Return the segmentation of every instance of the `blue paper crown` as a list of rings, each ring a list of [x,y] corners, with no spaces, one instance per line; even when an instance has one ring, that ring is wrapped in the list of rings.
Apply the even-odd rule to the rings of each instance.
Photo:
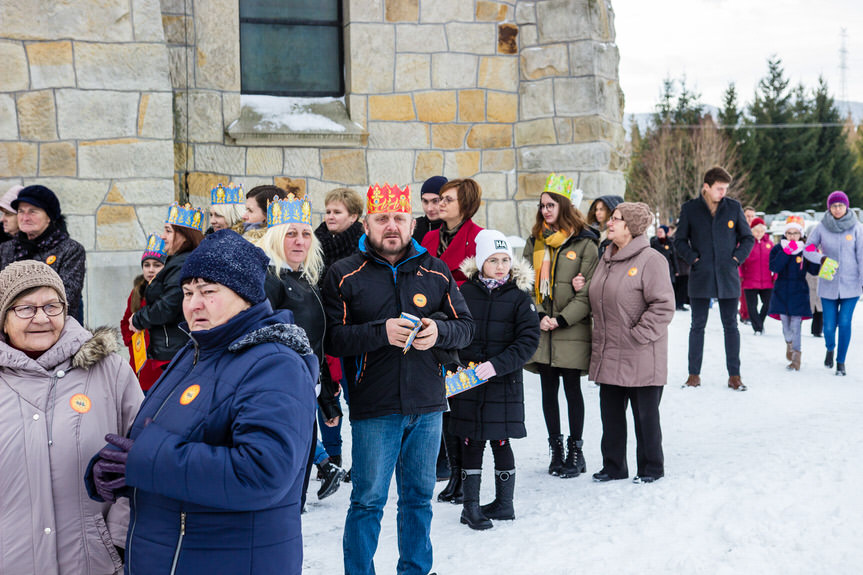
[[[457,394],[482,384],[488,380],[481,379],[476,375],[475,370],[476,364],[472,362],[465,368],[460,367],[456,372],[447,371],[445,377],[446,397],[450,397]]]
[[[267,221],[268,227],[292,223],[302,223],[311,225],[311,205],[308,199],[295,196],[293,193],[288,193],[285,199],[278,199],[268,202],[267,211]]]
[[[199,208],[194,208],[188,203],[181,207],[176,201],[170,207],[165,223],[184,227],[196,230],[203,233],[204,229],[204,216],[203,211]]]
[[[243,188],[241,184],[230,183],[224,186],[220,183],[211,190],[211,205],[245,204],[245,196]]]
[[[167,255],[165,242],[158,234],[152,233],[148,237],[146,247],[142,255],[141,261],[146,259],[153,258],[160,260],[163,260]]]

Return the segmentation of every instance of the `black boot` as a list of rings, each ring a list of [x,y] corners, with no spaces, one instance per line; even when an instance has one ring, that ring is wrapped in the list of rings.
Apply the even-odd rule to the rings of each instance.
[[[550,461],[548,473],[555,476],[559,475],[563,467],[564,452],[563,439],[563,435],[558,435],[549,437]]]
[[[481,511],[488,519],[503,520],[515,520],[513,501],[515,476],[515,469],[504,471],[495,470],[495,499],[490,503],[480,507]]]
[[[583,440],[577,440],[570,436],[567,441],[567,456],[560,473],[560,477],[565,478],[577,477],[582,473],[586,471],[586,462],[582,452]]]
[[[827,350],[824,362],[825,367],[830,368],[832,368],[834,364],[833,354],[834,354],[833,350]]]
[[[329,458],[319,465],[319,469],[324,476],[321,486],[317,493],[317,498],[321,500],[335,493],[338,489],[346,473],[346,471],[332,463],[332,458]]]
[[[481,469],[472,469],[468,470],[462,470],[462,477],[464,488],[464,494],[463,509],[461,514],[460,523],[468,525],[471,529],[478,530],[484,530],[492,528],[493,524],[488,518],[483,515],[479,505],[479,496],[481,481]]]
[[[836,375],[838,375],[845,376],[846,374],[845,363],[836,362]]]
[[[450,466],[447,455],[447,452],[443,437],[442,436],[436,466],[436,481],[447,481],[450,477]]]
[[[438,502],[449,502],[455,504],[461,504],[463,501],[463,479],[462,468],[455,466],[450,466],[451,474],[448,482],[444,489],[438,494]]]

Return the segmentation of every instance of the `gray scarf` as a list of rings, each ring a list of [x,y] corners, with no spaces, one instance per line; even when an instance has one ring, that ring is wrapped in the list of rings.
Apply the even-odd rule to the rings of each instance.
[[[837,219],[833,217],[829,211],[825,213],[822,219],[822,223],[827,230],[834,233],[842,233],[852,228],[856,225],[857,221],[855,214],[849,209],[841,218]]]

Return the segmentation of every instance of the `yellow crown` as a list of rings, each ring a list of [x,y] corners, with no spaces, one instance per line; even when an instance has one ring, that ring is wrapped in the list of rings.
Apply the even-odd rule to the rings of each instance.
[[[573,180],[562,175],[551,173],[548,177],[543,192],[555,194],[571,199],[572,192],[574,187],[574,182]]]
[[[401,189],[394,185],[392,186],[386,183],[382,187],[377,183],[369,187],[367,195],[367,214],[386,213],[392,212],[411,213],[410,196],[410,190],[408,185]]]
[[[211,190],[211,205],[245,204],[245,196],[243,188],[241,184],[230,183],[224,186],[220,182],[216,187]]]
[[[267,209],[267,221],[268,227],[292,223],[302,223],[311,225],[311,205],[308,199],[296,196],[292,193],[288,193],[284,199],[276,199],[268,202]]]
[[[188,202],[181,207],[176,201],[170,206],[167,218],[165,222],[172,225],[180,226],[196,230],[203,233],[204,229],[204,218],[203,211],[199,208],[193,208]]]

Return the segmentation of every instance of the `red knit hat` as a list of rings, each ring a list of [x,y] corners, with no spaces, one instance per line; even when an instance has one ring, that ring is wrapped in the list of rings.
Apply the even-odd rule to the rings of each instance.
[[[758,225],[764,225],[766,228],[766,224],[765,221],[761,218],[757,217],[752,220],[750,224],[750,228],[753,228]]]

